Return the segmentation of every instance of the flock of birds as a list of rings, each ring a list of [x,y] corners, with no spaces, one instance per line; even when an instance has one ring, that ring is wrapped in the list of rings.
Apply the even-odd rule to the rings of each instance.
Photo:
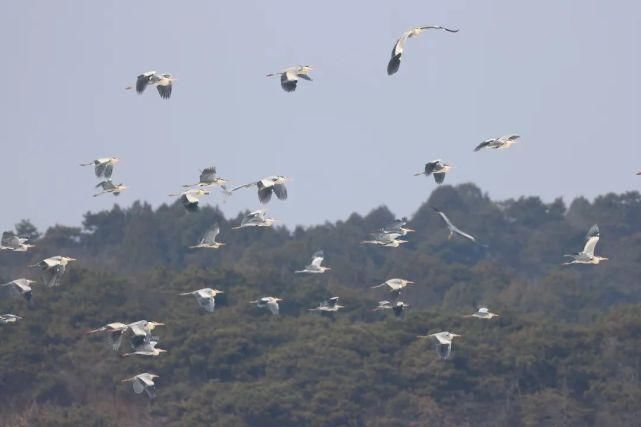
[[[227,197],[238,190],[256,187],[259,201],[266,205],[274,196],[283,201],[288,198],[287,183],[291,179],[280,175],[265,177],[249,183],[229,189],[229,181],[218,176],[214,166],[201,170],[198,183],[183,185],[184,191],[169,195],[178,198],[187,211],[196,211],[201,198],[210,194],[211,187],[219,187]],[[119,351],[124,340],[128,341],[131,351],[120,355],[123,357],[138,356],[158,356],[166,351],[157,347],[159,338],[153,334],[155,328],[165,324],[144,320],[131,323],[114,322],[88,332],[90,334],[107,334],[113,351]],[[81,164],[81,166],[93,166],[95,175],[100,181],[95,187],[100,190],[94,197],[109,193],[117,196],[128,187],[121,183],[113,183],[112,176],[116,165],[121,160],[117,157],[108,157]],[[407,220],[403,218],[386,225],[374,232],[361,243],[396,248],[408,241],[402,238],[415,230],[407,227]],[[392,278],[371,288],[387,288],[392,296],[389,300],[379,301],[374,311],[391,310],[396,317],[402,317],[410,305],[400,300],[400,295],[406,287],[415,284],[410,279]],[[65,256],[52,256],[31,266],[40,270],[43,284],[48,287],[59,286],[68,265],[77,259]],[[125,88],[143,94],[148,86],[155,86],[162,99],[171,98],[175,76],[149,71],[138,76],[135,85]],[[420,26],[407,31],[395,42],[387,68],[387,74],[392,75],[398,73],[407,40],[415,37],[428,30],[442,30],[453,34],[459,30],[438,26]],[[563,264],[598,264],[608,258],[595,255],[594,251],[599,238],[599,228],[595,224],[588,232],[586,244],[582,251],[565,256],[573,259]],[[296,90],[299,79],[313,81],[309,75],[313,68],[308,65],[296,65],[266,76],[270,77],[279,76],[282,89],[288,93]],[[33,279],[20,278],[1,285],[0,290],[6,295],[22,298],[31,304]],[[151,400],[155,397],[155,381],[159,376],[145,372],[122,380],[123,383],[131,383],[135,394],[146,393]],[[182,296],[193,296],[201,309],[210,313],[215,312],[216,296],[225,292],[217,289],[204,288],[178,294]],[[440,359],[448,359],[452,350],[452,341],[460,335],[447,331],[442,331],[419,337],[432,339]],[[3,232],[0,244],[0,251],[25,252],[34,247],[27,239],[12,232]],[[239,225],[231,229],[239,229],[247,227],[271,227],[279,220],[268,217],[265,210],[261,209],[246,214]],[[437,184],[442,184],[453,166],[439,159],[425,163],[424,170],[414,175],[432,176]],[[475,146],[474,151],[485,149],[507,149],[519,141],[519,135],[512,134],[486,140]],[[189,248],[196,249],[218,249],[226,244],[216,240],[220,233],[219,225],[215,224],[203,234],[201,241]],[[324,251],[314,253],[309,264],[293,273],[298,274],[324,274],[332,269],[324,265]],[[484,247],[475,237],[454,225],[444,212],[433,207],[448,229],[450,238],[456,235]],[[273,315],[279,315],[279,304],[284,300],[270,295],[249,302],[267,310]],[[339,296],[334,296],[308,310],[323,313],[335,313],[345,306],[339,305]],[[488,320],[500,316],[481,305],[476,312],[466,317]],[[0,314],[0,324],[16,323],[22,317],[12,314]]]

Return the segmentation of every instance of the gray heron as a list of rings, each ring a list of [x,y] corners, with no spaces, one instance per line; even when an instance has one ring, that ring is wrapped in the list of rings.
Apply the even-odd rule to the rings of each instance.
[[[416,230],[406,227],[407,221],[407,217],[402,217],[404,218],[394,220],[393,222],[386,225],[380,230],[382,233],[389,234],[397,234],[400,238],[400,236],[404,236],[411,232],[413,232]]]
[[[109,341],[113,350],[114,351],[118,351],[122,343],[123,336],[127,331],[130,327],[128,325],[120,322],[114,322],[105,325],[99,328],[88,331],[87,334],[92,334],[101,333],[105,332],[108,336]]]
[[[427,177],[433,175],[434,179],[437,184],[442,184],[445,178],[445,174],[449,172],[453,166],[449,164],[444,163],[441,159],[437,159],[432,161],[425,164],[424,171],[413,175],[418,176],[424,175]]]
[[[107,179],[111,178],[115,164],[121,160],[117,157],[109,157],[107,158],[101,158],[94,160],[91,162],[81,164],[81,166],[93,166],[94,170],[95,176],[99,178],[103,178]]]
[[[488,247],[487,246],[479,243],[476,238],[471,235],[464,232],[454,225],[444,213],[436,208],[432,207],[433,210],[438,213],[446,225],[449,231],[448,240],[452,238],[454,234],[456,234],[469,240],[484,247]]]
[[[380,231],[382,232],[370,233],[370,239],[368,240],[361,241],[362,244],[369,244],[386,247],[391,247],[398,248],[401,244],[409,242],[406,240],[398,239],[403,235],[398,232],[388,232]]]
[[[482,319],[491,319],[495,317],[499,317],[499,315],[495,313],[490,312],[488,308],[486,307],[479,307],[476,312],[470,315],[463,316],[466,317],[472,317]]]
[[[398,297],[403,289],[408,286],[416,283],[410,280],[398,278],[392,278],[378,285],[373,286],[370,288],[374,289],[382,287],[387,286],[392,294]]]
[[[219,186],[225,194],[232,194],[228,191],[226,186],[229,181],[217,176],[216,168],[215,166],[211,166],[206,168],[201,171],[198,183],[193,184],[189,184],[183,185],[184,188],[199,187]]]
[[[24,278],[19,278],[7,283],[0,285],[0,290],[2,290],[11,296],[19,298],[23,298],[29,303],[31,303],[32,297],[32,290],[31,285],[36,283],[36,281],[31,280]]]
[[[93,197],[97,197],[103,194],[107,194],[109,193],[115,195],[113,196],[118,196],[121,192],[127,189],[127,186],[122,183],[114,184],[111,179],[107,179],[102,181],[96,185],[96,188],[100,188],[103,190],[98,193],[94,194]]]
[[[266,308],[270,311],[272,315],[279,315],[279,302],[284,300],[279,298],[271,297],[263,297],[257,300],[251,301],[250,300],[250,304],[255,304],[259,308]]]
[[[190,247],[192,249],[196,248],[217,249],[226,244],[224,243],[215,241],[220,232],[221,231],[217,223],[208,230],[205,233],[198,244]]]
[[[132,383],[133,390],[137,394],[146,393],[149,399],[154,399],[156,395],[155,392],[155,379],[160,377],[158,375],[147,373],[142,373],[133,377],[121,380],[122,383]]]
[[[336,312],[342,308],[344,308],[344,306],[338,304],[339,297],[331,297],[325,301],[321,302],[318,307],[314,308],[308,309],[309,311],[330,312]]]
[[[273,193],[280,200],[286,200],[288,197],[287,189],[285,185],[291,179],[284,176],[268,176],[257,181],[233,188],[231,191],[233,192],[243,188],[248,188],[254,186],[256,186],[258,190],[258,197],[260,202],[264,204],[270,202]]]
[[[169,73],[161,74],[155,71],[148,71],[141,74],[137,77],[135,88],[138,94],[142,94],[148,86],[156,86],[156,87],[161,98],[165,99],[169,99],[172,93],[173,82],[177,79]],[[130,86],[125,89],[132,89],[132,87]]]
[[[415,27],[403,33],[399,39],[396,42],[392,51],[390,60],[387,67],[387,72],[390,76],[396,73],[400,69],[401,58],[405,48],[405,44],[409,38],[413,38],[430,29],[443,30],[448,32],[455,33],[459,31],[458,29],[451,29],[440,26],[421,26],[419,27]]]
[[[377,311],[391,309],[396,317],[401,317],[406,309],[410,308],[410,305],[405,303],[401,301],[398,301],[394,303],[386,300],[378,302],[378,306],[372,310]]]
[[[474,151],[479,151],[484,148],[501,149],[505,149],[510,147],[514,144],[517,143],[520,136],[515,134],[510,134],[512,135],[508,135],[496,138],[492,138],[484,141],[475,147]]]
[[[324,259],[324,253],[321,249],[313,254],[310,264],[306,266],[303,270],[298,270],[294,272],[297,274],[321,274],[332,269],[321,265]]]
[[[77,260],[74,258],[63,256],[55,256],[43,260],[35,264],[30,266],[31,267],[39,268],[41,270],[43,282],[47,287],[54,287],[60,285],[61,279],[65,272],[67,265],[72,262]]]
[[[168,351],[166,350],[155,347],[159,343],[154,340],[148,340],[150,341],[145,341],[135,346],[133,352],[125,353],[121,354],[121,357],[128,357],[138,355],[143,356],[156,357],[163,353]]]
[[[240,226],[232,227],[232,229],[238,229],[248,227],[272,227],[274,223],[278,221],[277,219],[270,218],[266,216],[266,210],[258,210],[249,213],[242,218]]]
[[[297,65],[295,66],[289,67],[279,72],[267,74],[267,77],[280,76],[281,84],[282,89],[287,92],[292,92],[296,90],[299,77],[306,80],[311,81],[313,80],[309,77],[309,73],[313,70],[312,66],[308,65]]]
[[[10,231],[5,231],[7,232],[3,232],[0,242],[0,250],[10,251],[17,252],[25,252],[32,248],[36,246],[28,243],[28,238],[19,237],[14,233]]]
[[[215,298],[217,294],[221,294],[225,292],[215,289],[208,288],[204,288],[195,291],[183,293],[178,294],[181,296],[193,295],[197,301],[198,305],[206,311],[212,313],[215,311]]]
[[[600,233],[598,225],[594,224],[589,230],[586,236],[586,242],[583,250],[574,254],[568,254],[563,256],[573,258],[572,261],[564,263],[563,265],[580,264],[598,264],[602,261],[608,260],[608,258],[594,255],[594,251],[600,237]]]
[[[437,353],[442,360],[448,359],[451,353],[452,342],[455,337],[460,337],[460,335],[445,331],[423,336],[419,336],[419,338],[430,338],[434,340]]]
[[[170,194],[171,197],[179,197],[181,202],[186,210],[190,212],[194,212],[198,210],[200,198],[210,194],[210,191],[199,188],[195,189],[189,189],[183,192],[175,194]]]
[[[16,315],[10,314],[0,314],[0,324],[3,324],[16,323],[17,321],[22,319],[22,317]]]

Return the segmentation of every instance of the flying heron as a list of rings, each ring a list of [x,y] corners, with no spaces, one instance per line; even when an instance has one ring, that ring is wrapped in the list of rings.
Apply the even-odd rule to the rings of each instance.
[[[431,161],[425,164],[424,171],[414,174],[416,176],[424,175],[427,177],[433,174],[434,179],[437,184],[442,184],[445,178],[445,174],[451,171],[452,165],[445,163],[440,159]]]
[[[395,303],[385,300],[383,301],[379,301],[377,307],[372,311],[379,311],[384,310],[391,309],[396,317],[401,317],[406,309],[410,308],[410,305],[405,303],[401,301],[398,301]]]
[[[16,323],[17,321],[22,319],[22,317],[11,314],[0,314],[0,324],[3,324]]]
[[[157,343],[159,342],[152,340],[150,341],[146,341],[134,347],[134,351],[129,353],[125,353],[121,354],[121,357],[128,357],[137,355],[155,357],[159,356],[162,353],[166,352],[167,350],[156,348]]]
[[[205,232],[205,233],[198,244],[190,247],[191,249],[198,248],[217,249],[226,244],[224,243],[216,241],[216,237],[219,235],[220,231],[218,224],[215,224],[214,226]]]
[[[600,237],[600,233],[598,225],[595,224],[590,228],[586,237],[586,242],[583,251],[572,254],[563,255],[574,259],[572,261],[564,263],[563,265],[580,264],[598,264],[602,261],[608,260],[608,258],[594,255],[594,251]]]
[[[309,73],[313,70],[312,66],[308,65],[297,65],[285,69],[280,72],[267,74],[267,77],[280,76],[281,84],[282,89],[287,92],[292,92],[296,90],[299,77],[306,80],[311,81],[313,80],[309,77]]]
[[[463,316],[466,317],[472,317],[482,319],[491,319],[495,317],[499,317],[499,315],[495,313],[490,312],[488,308],[486,307],[479,307],[477,311],[478,312],[472,313],[474,314]]]
[[[148,85],[155,86],[156,87],[161,98],[165,99],[169,99],[172,93],[173,82],[177,79],[170,74],[161,74],[154,71],[147,71],[137,77],[135,88],[137,93],[142,94]],[[130,86],[125,89],[132,89],[132,87]]]
[[[393,222],[386,225],[380,230],[382,233],[389,234],[397,234],[399,238],[400,236],[404,236],[411,232],[413,232],[416,230],[406,227],[407,221],[407,217],[402,217],[404,218],[394,220]]]
[[[444,213],[436,208],[432,207],[433,210],[438,213],[445,223],[449,231],[448,240],[452,238],[454,234],[456,234],[484,247],[488,247],[487,246],[479,243],[476,238],[471,235],[464,232],[454,225]]]
[[[255,304],[259,308],[266,308],[270,311],[272,315],[279,315],[279,302],[284,300],[279,298],[271,297],[264,297],[257,300],[251,301],[250,300],[250,304]]]
[[[25,252],[32,248],[36,246],[26,243],[30,239],[16,236],[13,232],[9,231],[5,231],[2,235],[0,242],[0,250],[3,250],[17,252]]]
[[[248,227],[272,227],[274,223],[279,220],[271,218],[266,217],[266,210],[256,210],[258,211],[251,212],[244,216],[242,220],[240,225],[232,228],[233,229],[238,229]]]
[[[445,331],[441,332],[432,334],[425,336],[419,336],[419,338],[431,338],[434,340],[437,353],[442,360],[448,359],[451,353],[452,342],[455,337],[460,337],[461,335],[456,334],[449,332]]]
[[[121,160],[117,157],[109,157],[107,158],[101,158],[94,160],[91,162],[81,164],[81,166],[94,166],[94,170],[96,177],[108,179],[111,178],[115,164]]]
[[[200,198],[210,194],[210,191],[199,188],[197,189],[189,189],[181,193],[174,194],[170,194],[171,197],[180,197],[180,200],[186,210],[190,212],[194,212],[198,210]]]
[[[145,392],[150,399],[154,399],[156,395],[155,392],[155,379],[160,377],[158,375],[147,373],[142,373],[133,377],[124,379],[120,382],[124,383],[131,382],[135,393],[138,394]]]
[[[289,197],[285,183],[291,180],[290,178],[283,176],[271,176],[260,179],[259,181],[253,182],[240,186],[236,187],[231,190],[232,192],[244,188],[248,188],[257,185],[259,201],[264,204],[270,202],[273,192],[279,200],[285,200]]]
[[[23,298],[28,302],[26,303],[31,303],[32,299],[32,290],[31,285],[36,283],[35,281],[24,278],[20,278],[10,282],[0,285],[0,289],[6,292],[10,295],[19,298]]]
[[[402,234],[398,232],[388,232],[380,231],[382,232],[370,233],[370,240],[365,240],[360,243],[365,244],[369,244],[386,247],[392,247],[397,248],[402,244],[407,242],[407,240],[398,239]]]
[[[497,138],[492,138],[484,141],[475,147],[474,151],[478,151],[484,148],[501,149],[505,149],[510,147],[514,144],[517,143],[520,136],[515,134],[511,134]]]
[[[338,304],[339,297],[332,297],[327,300],[320,303],[318,307],[314,308],[308,309],[309,311],[330,312],[336,312],[342,308],[344,308],[344,306]]]
[[[127,186],[122,183],[114,184],[110,178],[106,180],[101,182],[96,185],[96,188],[102,188],[102,191],[93,195],[93,197],[97,197],[103,194],[111,193],[115,196],[117,196],[123,191],[127,189]]]
[[[227,190],[226,184],[230,181],[217,176],[216,168],[215,166],[211,166],[206,168],[201,171],[198,183],[192,184],[183,185],[184,188],[198,187],[202,187],[217,186],[221,187],[225,194],[231,194],[231,192]]]
[[[199,306],[208,312],[213,313],[215,309],[215,298],[217,294],[221,294],[225,292],[215,289],[208,288],[205,288],[194,291],[179,294],[180,296],[193,295],[195,298]]]
[[[310,264],[306,266],[303,270],[298,270],[294,272],[297,274],[321,274],[332,269],[321,265],[324,259],[324,252],[321,250],[314,253],[311,260]]]
[[[389,287],[390,292],[397,297],[400,296],[401,290],[410,285],[415,284],[415,282],[410,280],[398,278],[392,278],[378,285],[370,287],[373,289],[382,287],[386,286]]]
[[[100,333],[104,332],[108,334],[108,338],[111,345],[113,351],[118,351],[122,343],[123,336],[127,331],[130,327],[128,325],[120,322],[114,322],[105,325],[99,328],[88,331],[87,334],[91,334]]]
[[[392,51],[390,60],[387,67],[387,71],[388,75],[393,75],[399,70],[402,54],[403,54],[406,41],[410,38],[416,37],[425,31],[430,29],[443,30],[448,32],[455,33],[459,31],[458,29],[451,29],[440,26],[419,26],[411,29],[403,33],[399,39],[396,42]]]
[[[43,282],[48,287],[52,287],[59,286],[61,279],[65,272],[69,262],[77,261],[73,258],[64,256],[55,256],[43,260],[29,267],[36,267],[41,269]]]

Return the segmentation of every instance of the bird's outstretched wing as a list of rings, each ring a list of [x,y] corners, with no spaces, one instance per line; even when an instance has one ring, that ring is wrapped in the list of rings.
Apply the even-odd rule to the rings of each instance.
[[[485,140],[475,147],[474,151],[476,152],[479,151],[484,148],[489,147],[494,140]]]
[[[259,186],[258,191],[258,197],[260,202],[264,204],[268,203],[271,199],[274,188],[273,186],[267,187],[263,187]]]
[[[142,74],[137,77],[136,86],[136,92],[140,94],[142,94],[146,88],[152,76],[156,74],[156,72],[154,71],[149,71]]]
[[[442,184],[444,181],[445,177],[445,173],[434,173],[434,179],[437,184]]]
[[[283,184],[275,184],[273,187],[273,191],[276,195],[276,197],[280,200],[286,200],[288,196],[287,187]]]
[[[215,169],[214,165],[203,170],[200,175],[200,183],[209,183],[214,181],[216,177],[216,167]]]
[[[283,90],[287,92],[291,92],[295,91],[297,86],[298,76],[292,73],[286,72],[285,72],[281,74],[281,86]]]
[[[168,84],[164,85],[157,85],[157,89],[159,94],[161,98],[165,99],[169,99],[171,97],[173,84],[172,85],[171,80]]]
[[[455,33],[459,31],[459,29],[452,29],[441,26],[421,26],[423,27],[419,27],[424,30],[431,29],[437,29],[444,30],[448,32]]]
[[[591,227],[586,237],[587,239],[586,243],[582,252],[590,256],[594,256],[594,251],[597,243],[598,243],[600,236],[599,227],[595,224],[595,225]]]

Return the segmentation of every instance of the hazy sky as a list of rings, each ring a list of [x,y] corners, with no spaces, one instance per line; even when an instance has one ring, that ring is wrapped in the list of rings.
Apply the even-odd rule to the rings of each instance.
[[[434,180],[411,176],[427,161],[439,158],[456,165],[445,183],[474,182],[496,199],[535,194],[547,199],[640,189],[641,178],[634,175],[641,167],[641,5],[639,1],[565,0],[527,1],[502,0],[328,1],[289,3],[260,0],[230,1],[117,1],[5,0],[0,18],[0,45],[3,56],[3,92],[0,98],[3,196],[0,224],[6,229],[22,218],[31,218],[40,228],[56,223],[77,225],[85,212],[110,208],[115,200],[126,207],[139,198],[157,205],[172,201],[168,194],[197,179],[198,170],[215,163],[221,175],[239,185],[274,173],[292,176],[289,201],[269,203],[269,213],[291,225],[342,219],[354,211],[364,213],[383,203],[398,215],[411,215],[435,187]],[[117,199],[109,195],[92,199],[96,178],[81,162],[115,154],[123,159],[113,177],[131,187]],[[460,28],[460,33],[430,32],[408,41],[399,74],[388,78],[385,70],[394,41],[407,28],[430,23]],[[178,76],[171,100],[161,100],[153,88],[142,96],[123,90],[139,73],[152,69]],[[301,82],[296,93],[283,93],[277,80],[264,75],[297,63],[315,65],[314,82]],[[506,151],[471,151],[482,139],[519,132],[522,143]],[[220,207],[228,214],[259,207],[255,190],[242,190]]]

